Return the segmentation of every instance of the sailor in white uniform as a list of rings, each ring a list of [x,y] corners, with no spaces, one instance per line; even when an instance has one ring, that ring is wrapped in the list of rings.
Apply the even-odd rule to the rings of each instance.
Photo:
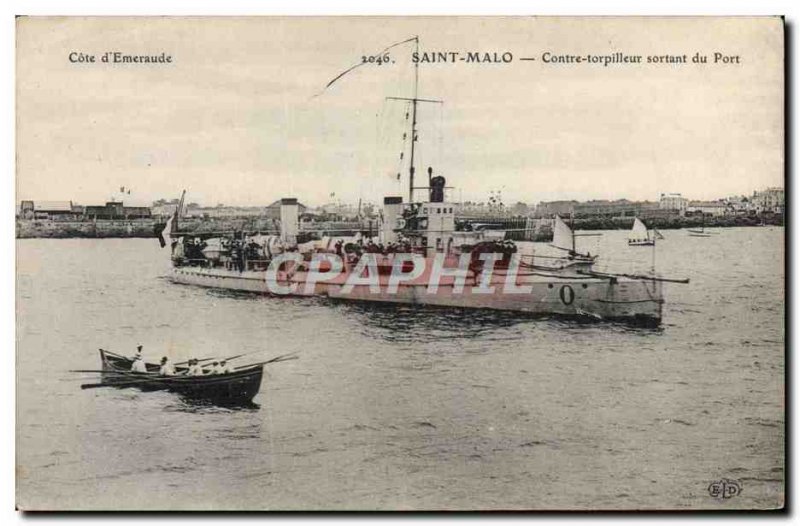
[[[189,362],[189,368],[186,374],[189,376],[199,376],[203,374],[202,369],[198,364],[198,359],[191,359]]]
[[[220,374],[220,370],[219,363],[218,361],[213,361],[211,365],[211,366],[207,372],[208,375],[213,375]]]
[[[134,357],[133,363],[131,367],[131,372],[142,373],[147,373],[147,370],[145,364],[140,355]]]
[[[159,371],[159,375],[166,376],[175,376],[175,370],[173,364],[169,361],[168,357],[164,356],[161,361],[161,366]]]
[[[234,371],[233,367],[229,364],[228,364],[226,360],[222,360],[220,363],[219,372],[218,374],[228,374],[234,372]]]

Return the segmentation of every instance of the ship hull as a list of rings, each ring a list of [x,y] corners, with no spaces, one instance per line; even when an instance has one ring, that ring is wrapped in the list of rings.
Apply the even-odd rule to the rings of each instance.
[[[180,267],[172,269],[169,279],[176,283],[243,292],[269,293],[264,271],[237,271],[222,269],[211,269],[199,267]]]
[[[627,320],[645,324],[659,324],[662,316],[662,287],[660,282],[615,279],[551,278],[522,279],[517,280],[517,286],[523,288],[525,292],[511,293],[504,292],[502,282],[494,284],[495,291],[491,293],[480,292],[477,286],[467,283],[462,290],[452,284],[441,284],[436,292],[431,292],[427,286],[422,284],[400,285],[395,293],[389,293],[383,285],[378,293],[365,286],[357,286],[345,292],[343,285],[331,284],[327,286],[327,297],[339,300],[407,304],[448,307],[485,309],[520,312],[535,315],[550,315],[593,318],[600,320]]]
[[[651,246],[655,245],[655,241],[653,240],[643,240],[639,241],[628,241],[628,245],[631,246]]]
[[[435,306],[468,309],[487,309],[519,312],[534,315],[550,315],[624,321],[647,325],[658,325],[662,317],[663,298],[662,283],[658,281],[621,278],[600,278],[579,276],[551,277],[520,275],[513,282],[516,292],[509,293],[505,285],[508,280],[505,274],[498,272],[491,284],[494,290],[488,292],[469,277],[461,288],[452,278],[443,280],[435,291],[430,289],[427,282],[422,279],[399,284],[394,292],[389,292],[388,276],[380,276],[377,288],[366,285],[346,286],[348,273],[343,273],[331,280],[307,288],[306,273],[300,272],[278,283],[283,287],[292,287],[292,293],[286,296],[320,296],[342,301],[370,302]],[[267,285],[265,272],[241,272],[222,269],[207,269],[195,267],[174,268],[170,279],[177,283],[245,292],[273,295]]]

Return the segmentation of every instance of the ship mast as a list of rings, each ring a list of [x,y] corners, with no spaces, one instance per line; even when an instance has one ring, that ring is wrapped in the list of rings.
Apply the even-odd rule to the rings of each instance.
[[[415,169],[414,161],[415,153],[416,133],[417,111],[418,92],[419,80],[419,65],[418,61],[414,61],[414,87],[412,103],[411,141],[409,176],[409,203],[413,202],[414,181]],[[415,35],[415,46],[416,56],[419,57],[419,38]]]
[[[573,211],[570,215],[570,226],[572,242],[572,248],[571,253],[574,254],[572,255],[577,254],[576,250],[575,229],[574,231],[575,226],[574,217],[574,213]]]
[[[412,105],[411,112],[411,144],[409,174],[409,203],[413,202],[414,198],[413,196],[414,190],[418,188],[414,186],[415,166],[414,162],[415,158],[415,144],[417,140],[417,106],[419,102],[442,104],[443,100],[422,99],[418,97],[419,79],[419,60],[411,60],[414,64],[414,84],[413,95],[411,98],[405,97],[387,97],[388,100],[395,100],[410,101]],[[413,39],[415,43],[415,57],[419,58],[419,37],[415,36]],[[429,188],[427,187],[418,187],[421,188]]]

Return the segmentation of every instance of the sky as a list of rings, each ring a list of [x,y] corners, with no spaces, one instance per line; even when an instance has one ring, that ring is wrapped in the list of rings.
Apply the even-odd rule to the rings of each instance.
[[[779,18],[543,18],[539,17],[339,18],[119,18],[17,18],[17,200],[64,200],[93,205],[117,197],[134,206],[177,196],[186,188],[188,200],[204,204],[265,205],[281,197],[295,197],[312,206],[335,200],[380,202],[385,195],[407,195],[408,139],[407,103],[385,98],[413,96],[412,42],[390,49],[391,63],[358,67],[324,90],[327,83],[343,71],[392,44],[419,35],[420,51],[512,53],[511,63],[420,63],[418,97],[442,100],[442,104],[420,103],[417,172],[422,179],[428,166],[447,178],[450,200],[484,201],[497,190],[506,204],[564,199],[617,199],[656,200],[663,192],[679,192],[692,199],[714,199],[784,184],[783,26]],[[709,64],[601,65],[544,63],[541,55],[606,55],[616,52],[632,55],[709,55]],[[100,57],[106,52],[171,55],[173,63],[129,65],[69,62],[71,51]],[[739,57],[739,64],[713,64],[714,52]],[[119,196],[121,185],[132,193]]]

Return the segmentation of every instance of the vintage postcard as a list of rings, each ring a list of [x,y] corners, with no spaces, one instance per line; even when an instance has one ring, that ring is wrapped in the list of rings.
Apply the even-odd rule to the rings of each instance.
[[[16,24],[16,393],[16,500],[20,510],[773,510],[785,507],[785,365],[784,20],[778,17],[18,17]]]

